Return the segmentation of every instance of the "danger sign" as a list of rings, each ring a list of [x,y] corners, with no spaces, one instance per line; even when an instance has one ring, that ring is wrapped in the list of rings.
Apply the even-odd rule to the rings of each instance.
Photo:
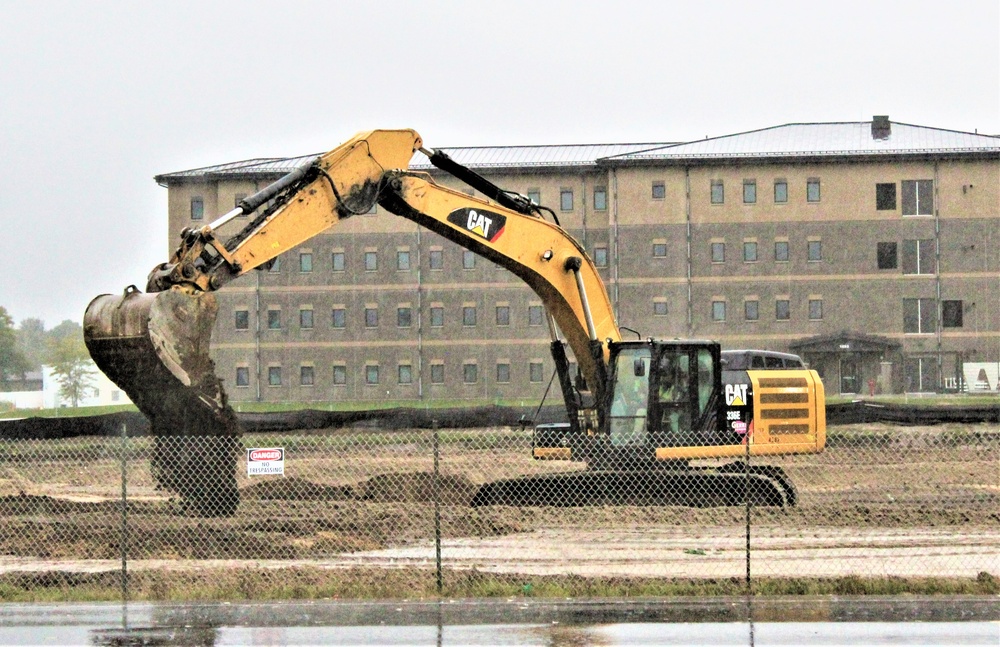
[[[249,448],[247,451],[247,464],[248,476],[261,475],[284,475],[284,452],[283,448]]]

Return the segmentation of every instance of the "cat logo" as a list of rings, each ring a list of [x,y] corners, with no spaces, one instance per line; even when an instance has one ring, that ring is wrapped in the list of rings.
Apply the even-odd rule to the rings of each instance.
[[[747,396],[747,384],[725,384],[725,390],[726,402],[727,406],[732,406],[739,407],[746,406]]]
[[[452,224],[462,228],[483,238],[492,243],[496,241],[504,232],[506,219],[504,215],[480,209],[464,208],[453,211],[446,219]]]

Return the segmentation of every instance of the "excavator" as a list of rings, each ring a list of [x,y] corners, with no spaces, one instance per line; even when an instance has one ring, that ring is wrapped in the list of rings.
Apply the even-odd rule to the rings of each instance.
[[[706,340],[623,339],[605,285],[583,247],[561,227],[554,211],[499,186],[449,157],[444,151],[427,149],[414,130],[376,130],[361,133],[326,154],[310,159],[206,226],[184,229],[173,257],[150,272],[145,293],[130,285],[121,295],[100,295],[89,304],[84,319],[84,337],[94,361],[150,419],[154,437],[203,436],[217,440],[196,452],[168,451],[166,441],[153,458],[162,480],[191,500],[211,500],[217,514],[232,514],[238,502],[234,473],[240,427],[209,356],[209,342],[218,307],[213,293],[250,270],[267,268],[281,254],[352,217],[369,212],[374,204],[424,227],[514,273],[540,297],[546,309],[553,359],[569,422],[535,427],[532,454],[535,459],[584,462],[587,468],[487,483],[478,491],[472,505],[580,505],[625,503],[709,506],[738,504],[749,496],[761,505],[795,505],[796,489],[780,467],[751,463],[750,457],[821,452],[825,444],[825,405],[823,384],[815,371],[806,369],[725,371],[718,342]],[[481,194],[483,198],[437,184],[429,174],[408,169],[416,150],[422,152],[433,165]],[[221,241],[217,230],[240,216],[253,216],[239,232]],[[219,480],[198,484],[184,470],[198,468],[219,473]],[[214,496],[191,489],[214,487]],[[567,345],[578,367],[573,375]]]

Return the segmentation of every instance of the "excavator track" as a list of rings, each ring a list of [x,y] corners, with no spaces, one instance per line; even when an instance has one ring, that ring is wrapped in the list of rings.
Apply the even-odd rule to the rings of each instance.
[[[202,516],[230,516],[240,502],[234,473],[241,447],[239,426],[209,357],[209,343],[217,312],[216,298],[210,293],[190,293],[180,288],[144,294],[131,285],[122,295],[100,295],[89,304],[84,317],[84,338],[89,351],[96,364],[111,380],[125,391],[133,402],[150,421],[155,446],[152,458],[153,472],[160,486],[180,495],[186,509]]]
[[[795,506],[797,498],[794,488],[781,469],[773,466],[751,467],[748,472],[742,463],[734,463],[716,469],[700,468],[657,468],[641,470],[626,470],[565,472],[503,480],[484,484],[472,500],[472,507],[495,505],[573,507],[603,505],[718,507],[746,505],[747,497],[753,506],[786,507]]]

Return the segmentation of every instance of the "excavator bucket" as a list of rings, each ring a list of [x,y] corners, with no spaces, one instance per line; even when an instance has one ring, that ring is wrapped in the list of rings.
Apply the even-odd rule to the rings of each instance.
[[[160,486],[180,494],[186,507],[204,516],[227,516],[233,513],[239,500],[235,479],[237,455],[241,450],[240,429],[209,355],[209,344],[218,308],[212,293],[191,293],[176,287],[166,291],[145,294],[130,285],[121,296],[101,295],[91,302],[84,315],[84,334],[86,345],[97,366],[126,393],[150,422],[155,441],[153,470]]]

